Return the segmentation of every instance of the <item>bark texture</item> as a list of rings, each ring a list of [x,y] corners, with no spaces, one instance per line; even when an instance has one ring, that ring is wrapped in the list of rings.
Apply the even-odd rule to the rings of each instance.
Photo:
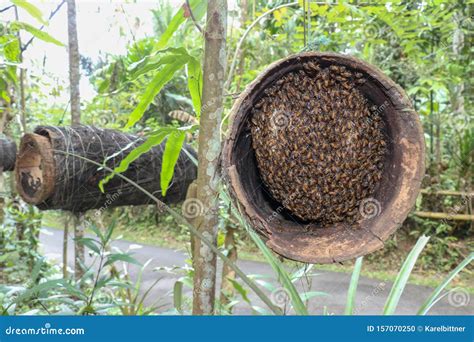
[[[116,175],[104,187],[104,194],[99,189],[99,182],[110,173],[87,160],[90,160],[113,169],[118,166],[127,154],[146,140],[133,135],[107,129],[102,129],[90,126],[61,127],[49,126],[40,126],[35,129],[35,133],[25,135],[22,139],[16,170],[17,188],[24,201],[35,205],[41,210],[56,209],[67,210],[76,213],[81,213],[91,209],[98,209],[102,211],[110,207],[147,204],[154,202],[134,186]],[[185,145],[178,158],[172,181],[165,197],[161,196],[160,175],[165,141],[142,155],[130,165],[123,175],[155,195],[164,203],[178,203],[184,199],[188,186],[197,176],[197,169],[188,155],[197,156],[192,148]]]
[[[80,57],[78,43],[76,8],[75,0],[67,0],[68,33],[69,66],[70,90],[71,122],[71,126],[80,125],[81,110],[80,109],[80,93],[79,89],[80,79],[80,66],[79,68]],[[83,269],[77,265],[84,264],[85,256],[84,245],[76,241],[80,240],[84,235],[83,227],[79,221],[78,217],[74,222],[75,254],[75,276],[76,280],[81,278],[83,274]]]
[[[218,164],[221,148],[219,130],[223,108],[223,91],[225,79],[226,61],[226,37],[227,15],[227,0],[209,0],[207,11],[207,22],[205,36],[205,49],[204,54],[202,110],[201,112],[198,159],[199,159],[197,186],[197,200],[202,209],[202,215],[198,216],[195,222],[196,226],[207,239],[216,242],[217,230],[217,203],[219,178],[218,169]],[[193,300],[193,314],[214,314],[216,271],[216,256],[209,247],[197,240],[193,245],[194,265],[195,270]]]

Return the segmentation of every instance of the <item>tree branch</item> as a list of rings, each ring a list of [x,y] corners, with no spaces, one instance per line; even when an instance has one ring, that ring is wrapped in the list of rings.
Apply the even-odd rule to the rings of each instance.
[[[234,71],[237,59],[242,46],[245,39],[254,26],[256,26],[261,19],[273,12],[282,8],[296,6],[299,4],[297,1],[278,6],[271,9],[261,15],[253,22],[251,24],[246,30],[240,39],[238,43],[233,56],[232,61],[227,80],[224,85],[224,89],[228,90],[229,87],[232,81]]]
[[[48,18],[48,21],[50,21],[60,9],[64,4],[66,1],[67,0],[63,0],[56,8],[56,9],[51,12]],[[33,41],[35,37],[33,35],[26,44],[22,47],[21,48],[21,52],[24,52],[32,42]],[[44,29],[45,25],[42,25],[39,30],[41,30],[40,31]]]
[[[11,5],[9,6],[8,6],[2,9],[0,9],[0,13],[7,11],[9,9],[14,7],[16,5]]]
[[[203,30],[199,24],[194,16],[193,12],[190,5],[189,0],[186,0],[186,4],[188,8],[190,16],[196,27],[200,32],[202,34],[203,34]]]

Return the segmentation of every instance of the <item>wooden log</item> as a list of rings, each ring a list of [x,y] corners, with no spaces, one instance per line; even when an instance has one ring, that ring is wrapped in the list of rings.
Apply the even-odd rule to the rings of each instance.
[[[4,171],[14,171],[17,149],[16,144],[14,141],[7,138],[0,138],[0,168]]]
[[[282,59],[272,64],[251,83],[235,102],[230,114],[232,118],[228,136],[223,147],[222,162],[224,176],[233,201],[253,228],[265,238],[268,246],[277,253],[287,258],[299,261],[313,263],[326,263],[339,262],[365,255],[383,247],[384,243],[396,230],[406,218],[416,200],[424,173],[425,148],[423,132],[419,119],[403,89],[381,72],[378,68],[353,57],[334,53],[305,52]],[[366,82],[356,87],[366,99],[378,108],[383,108],[380,114],[385,123],[388,140],[388,152],[384,165],[384,172],[373,197],[367,199],[370,206],[362,219],[354,227],[344,223],[337,223],[328,227],[322,227],[316,222],[301,222],[286,214],[284,202],[279,203],[269,195],[259,173],[255,152],[252,147],[252,137],[249,123],[252,118],[252,109],[264,95],[266,90],[287,73],[304,70],[304,63],[315,62],[322,68],[327,68],[332,65],[344,67],[352,73],[360,73]],[[301,167],[296,163],[295,168]]]
[[[88,126],[61,127],[41,126],[35,129],[34,133],[26,134],[22,138],[16,163],[16,177],[18,192],[23,199],[43,210],[52,209],[62,209],[78,213],[91,209],[104,209],[110,207],[153,203],[149,198],[117,175],[105,185],[105,194],[100,191],[98,183],[110,173],[89,162],[85,158],[105,165],[110,168],[115,168],[128,153],[144,142],[144,138],[112,130]],[[188,185],[198,176],[196,167],[185,151],[181,151],[175,169],[174,176],[165,197],[161,196],[160,175],[164,146],[164,142],[136,159],[123,174],[168,204],[184,201]],[[196,152],[188,145],[183,147],[195,158]]]

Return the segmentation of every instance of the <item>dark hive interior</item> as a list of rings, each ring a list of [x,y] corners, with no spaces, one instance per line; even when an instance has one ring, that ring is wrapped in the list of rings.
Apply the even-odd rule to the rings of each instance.
[[[366,82],[362,74],[347,69],[339,65],[330,65],[322,66],[315,62],[309,60],[300,68],[284,74],[266,88],[252,110],[251,121],[252,144],[255,154],[260,176],[271,196],[295,217],[307,222],[315,222],[322,226],[328,226],[340,222],[352,224],[360,219],[359,206],[362,201],[373,196],[382,177],[387,149],[387,140],[385,123],[381,116],[382,110],[373,104],[357,89]]]

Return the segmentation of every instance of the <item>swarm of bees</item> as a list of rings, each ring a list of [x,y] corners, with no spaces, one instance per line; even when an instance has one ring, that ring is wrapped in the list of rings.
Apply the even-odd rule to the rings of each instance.
[[[362,200],[373,196],[377,186],[382,177],[387,147],[384,122],[376,107],[370,104],[357,87],[366,81],[360,73],[350,71],[343,66],[333,65],[323,68],[318,63],[310,61],[302,65],[301,69],[284,75],[267,88],[252,110],[251,123],[252,144],[255,151],[257,163],[262,179],[273,198],[283,205],[291,214],[304,221],[316,222],[326,226],[339,222],[353,224],[360,219],[359,206]]]

